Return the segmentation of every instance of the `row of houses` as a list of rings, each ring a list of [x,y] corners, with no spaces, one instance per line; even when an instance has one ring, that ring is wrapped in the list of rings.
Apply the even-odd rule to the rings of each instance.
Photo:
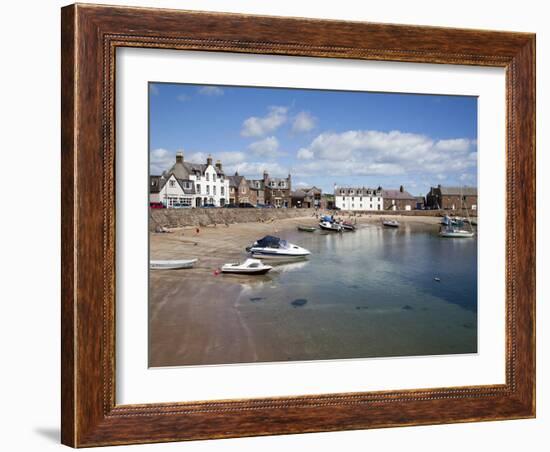
[[[265,205],[280,208],[317,208],[328,209],[335,208],[351,211],[413,210],[426,208],[451,210],[465,208],[477,210],[477,189],[473,187],[432,187],[426,197],[412,195],[401,186],[397,189],[391,189],[360,187],[334,187],[334,194],[323,194],[321,189],[316,187],[302,187],[292,190],[292,179],[290,174],[285,178],[273,178],[265,171],[260,179],[248,179],[237,173],[227,176],[219,159],[214,165],[210,155],[203,164],[184,161],[183,153],[179,152],[173,165],[161,175],[150,175],[150,202],[162,204],[167,207],[192,207],[236,205]]]
[[[231,176],[226,175],[219,159],[214,165],[210,155],[203,164],[194,163],[185,161],[183,152],[179,152],[173,165],[161,175],[150,175],[150,202],[162,204],[166,207],[196,207],[211,206],[220,207],[231,204],[271,205],[275,207],[291,207],[291,176],[284,178],[274,178],[264,171],[262,179],[247,179],[237,173]]]
[[[384,210],[405,211],[423,209],[440,210],[451,210],[462,209],[477,210],[477,187],[446,187],[439,185],[431,188],[427,196],[414,196],[407,191],[401,185],[399,189],[392,189],[357,187],[335,187],[335,207],[343,210],[362,211]]]

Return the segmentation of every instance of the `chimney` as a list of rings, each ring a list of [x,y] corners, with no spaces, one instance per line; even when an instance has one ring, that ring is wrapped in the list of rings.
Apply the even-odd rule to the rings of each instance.
[[[403,193],[404,189],[403,185],[401,185],[399,189],[400,192]]]
[[[183,163],[184,160],[184,156],[183,152],[177,152],[176,155],[176,163]]]
[[[216,165],[215,165],[218,170],[221,171],[222,171],[222,164],[220,160],[217,160],[216,163]]]
[[[212,158],[210,154],[207,158],[207,164],[208,166],[212,165]]]
[[[268,174],[266,170],[264,170],[263,174],[263,178],[265,182],[268,178]]]

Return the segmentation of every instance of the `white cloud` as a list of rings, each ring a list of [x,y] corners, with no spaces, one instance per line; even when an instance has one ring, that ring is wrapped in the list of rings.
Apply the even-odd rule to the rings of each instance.
[[[175,153],[162,148],[158,148],[150,152],[150,175],[160,175],[166,170],[174,163],[175,159]]]
[[[302,160],[306,160],[311,159],[314,157],[314,152],[311,150],[306,148],[302,148],[298,150],[297,154],[297,158]]]
[[[176,95],[176,99],[181,102],[185,102],[189,100],[191,97],[189,95],[185,94],[181,94],[177,96]]]
[[[311,187],[311,184],[301,181],[294,184],[296,187]]]
[[[308,147],[302,148],[296,153],[299,160],[310,160],[294,167],[296,174],[308,175],[313,174],[356,175],[372,175],[390,176],[414,172],[435,174],[460,173],[476,167],[477,161],[476,141],[463,138],[436,141],[425,135],[395,131],[385,132],[373,130],[351,130],[340,133],[323,133],[317,136]]]
[[[268,114],[264,117],[257,117],[253,116],[246,119],[243,123],[240,135],[248,137],[263,136],[274,131],[287,121],[287,116],[288,108],[280,106],[271,106],[268,110]]]
[[[224,90],[219,87],[215,86],[205,86],[198,88],[198,93],[202,95],[209,96],[220,96],[224,94]]]
[[[307,112],[303,111],[298,113],[294,119],[292,126],[292,132],[297,133],[308,132],[314,129],[316,125],[316,118]]]
[[[285,177],[288,175],[289,171],[276,162],[241,162],[236,164],[230,165],[224,168],[226,174],[232,174],[236,172],[249,178],[255,179],[262,178],[263,172],[267,171],[271,177]]]
[[[246,157],[245,153],[238,151],[228,151],[224,152],[216,153],[215,158],[220,160],[224,166],[239,163],[245,161]]]
[[[279,150],[279,143],[276,137],[271,136],[258,141],[251,143],[248,147],[252,153],[258,156],[262,157],[271,158],[275,158],[286,154]]]

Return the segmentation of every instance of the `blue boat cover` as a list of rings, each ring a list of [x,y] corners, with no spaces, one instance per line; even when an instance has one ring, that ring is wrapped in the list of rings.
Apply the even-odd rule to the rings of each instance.
[[[323,221],[330,222],[334,221],[333,220],[331,216],[323,216]]]
[[[261,239],[256,242],[259,247],[266,248],[266,247],[277,248],[279,247],[281,241],[280,238],[268,235]]]

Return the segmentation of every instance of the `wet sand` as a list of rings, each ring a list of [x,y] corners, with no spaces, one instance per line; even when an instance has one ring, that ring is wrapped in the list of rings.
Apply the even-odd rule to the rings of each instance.
[[[283,236],[290,231],[295,232],[297,225],[316,225],[318,220],[313,217],[278,220],[268,223],[246,223],[195,228],[178,228],[169,233],[151,233],[150,238],[150,259],[173,259],[200,258],[193,269],[150,272],[149,325],[149,363],[151,367],[168,366],[320,359],[349,358],[364,356],[392,356],[392,340],[396,341],[396,355],[408,354],[400,338],[418,334],[418,323],[403,320],[422,310],[430,310],[436,316],[443,307],[428,296],[414,311],[402,300],[384,307],[385,319],[391,311],[391,320],[382,326],[378,325],[376,308],[366,306],[360,301],[340,306],[335,310],[328,305],[311,308],[304,299],[288,300],[277,300],[278,294],[283,292],[274,281],[273,271],[264,276],[221,275],[215,272],[223,263],[242,261],[246,256],[245,248],[254,240],[268,234]],[[435,322],[425,329],[423,341],[430,344],[427,354],[453,353],[452,346],[442,344],[439,338],[451,328],[463,328],[467,334],[472,322],[471,314],[453,305],[453,322]],[[411,228],[432,228],[437,231],[440,217],[402,216],[391,215],[392,218]],[[381,227],[382,216],[364,216],[351,218],[359,225],[373,225]],[[347,327],[361,315],[364,320],[362,329],[354,329]],[[261,290],[269,291],[271,298],[268,304]],[[380,344],[379,336],[383,333],[386,343]],[[415,354],[412,343],[409,354]]]

